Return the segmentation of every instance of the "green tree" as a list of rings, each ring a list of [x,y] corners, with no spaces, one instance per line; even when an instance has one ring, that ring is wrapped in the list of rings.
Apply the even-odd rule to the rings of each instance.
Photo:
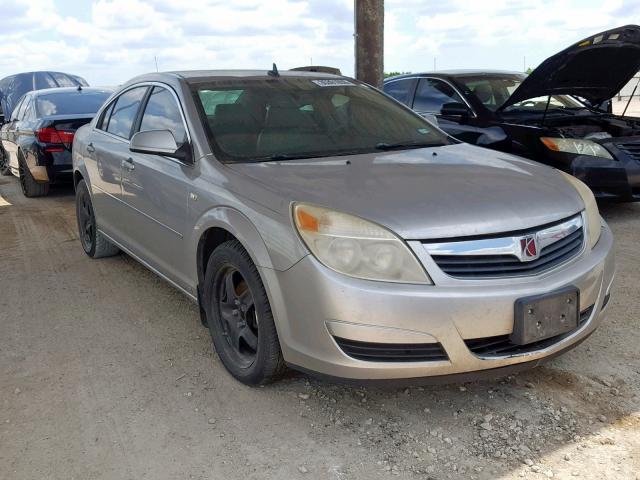
[[[413,73],[411,72],[407,72],[394,71],[390,72],[384,72],[384,77],[385,79],[390,77],[397,76],[399,75]]]

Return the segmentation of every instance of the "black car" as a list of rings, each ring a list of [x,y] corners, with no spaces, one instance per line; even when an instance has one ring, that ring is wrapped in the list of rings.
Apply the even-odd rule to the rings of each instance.
[[[90,121],[112,92],[104,89],[78,87],[73,88],[59,88],[40,90],[27,93],[17,103],[8,122],[4,124],[0,130],[0,138],[5,155],[0,161],[0,171],[4,174],[12,173],[20,178],[22,190],[27,197],[42,196],[48,193],[50,184],[72,180],[72,160],[71,151],[75,130]]]
[[[640,26],[630,25],[606,31],[583,40],[546,60],[528,76],[520,73],[493,71],[442,71],[398,76],[385,80],[384,92],[424,115],[435,115],[439,127],[459,140],[519,155],[554,166],[574,175],[589,185],[597,197],[640,202],[640,118],[622,117],[607,112],[607,103],[640,69]]]

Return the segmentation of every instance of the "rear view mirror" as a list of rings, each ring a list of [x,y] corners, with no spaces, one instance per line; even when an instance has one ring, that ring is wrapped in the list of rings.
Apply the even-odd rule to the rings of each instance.
[[[171,131],[167,130],[153,130],[151,131],[145,131],[134,134],[130,142],[130,151],[139,153],[160,155],[179,159],[186,162],[191,162],[191,156],[187,142],[181,147],[178,146]]]
[[[444,116],[452,116],[467,117],[471,115],[470,109],[464,104],[456,102],[451,102],[449,103],[445,103],[441,108],[440,114]]]

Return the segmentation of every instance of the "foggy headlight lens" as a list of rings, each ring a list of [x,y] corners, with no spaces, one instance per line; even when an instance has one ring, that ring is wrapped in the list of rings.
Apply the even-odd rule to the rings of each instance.
[[[321,263],[338,272],[358,278],[373,280],[409,283],[431,284],[432,282],[416,258],[403,241],[388,230],[375,224],[351,215],[308,204],[295,204],[293,213],[295,225],[303,240],[311,252]]]
[[[590,188],[581,181],[573,176],[561,171],[559,171],[577,191],[581,197],[584,203],[587,222],[587,230],[589,243],[589,247],[592,248],[596,245],[600,237],[602,225],[598,207],[594,196]]]
[[[610,153],[598,143],[588,140],[579,139],[563,138],[541,137],[541,140],[547,148],[553,151],[600,157],[609,159],[613,159]]]

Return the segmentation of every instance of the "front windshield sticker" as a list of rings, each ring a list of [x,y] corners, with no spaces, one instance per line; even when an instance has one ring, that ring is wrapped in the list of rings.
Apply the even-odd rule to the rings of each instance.
[[[337,79],[325,79],[321,80],[312,80],[312,82],[321,87],[328,87],[349,86],[354,86],[355,84],[347,80]]]

